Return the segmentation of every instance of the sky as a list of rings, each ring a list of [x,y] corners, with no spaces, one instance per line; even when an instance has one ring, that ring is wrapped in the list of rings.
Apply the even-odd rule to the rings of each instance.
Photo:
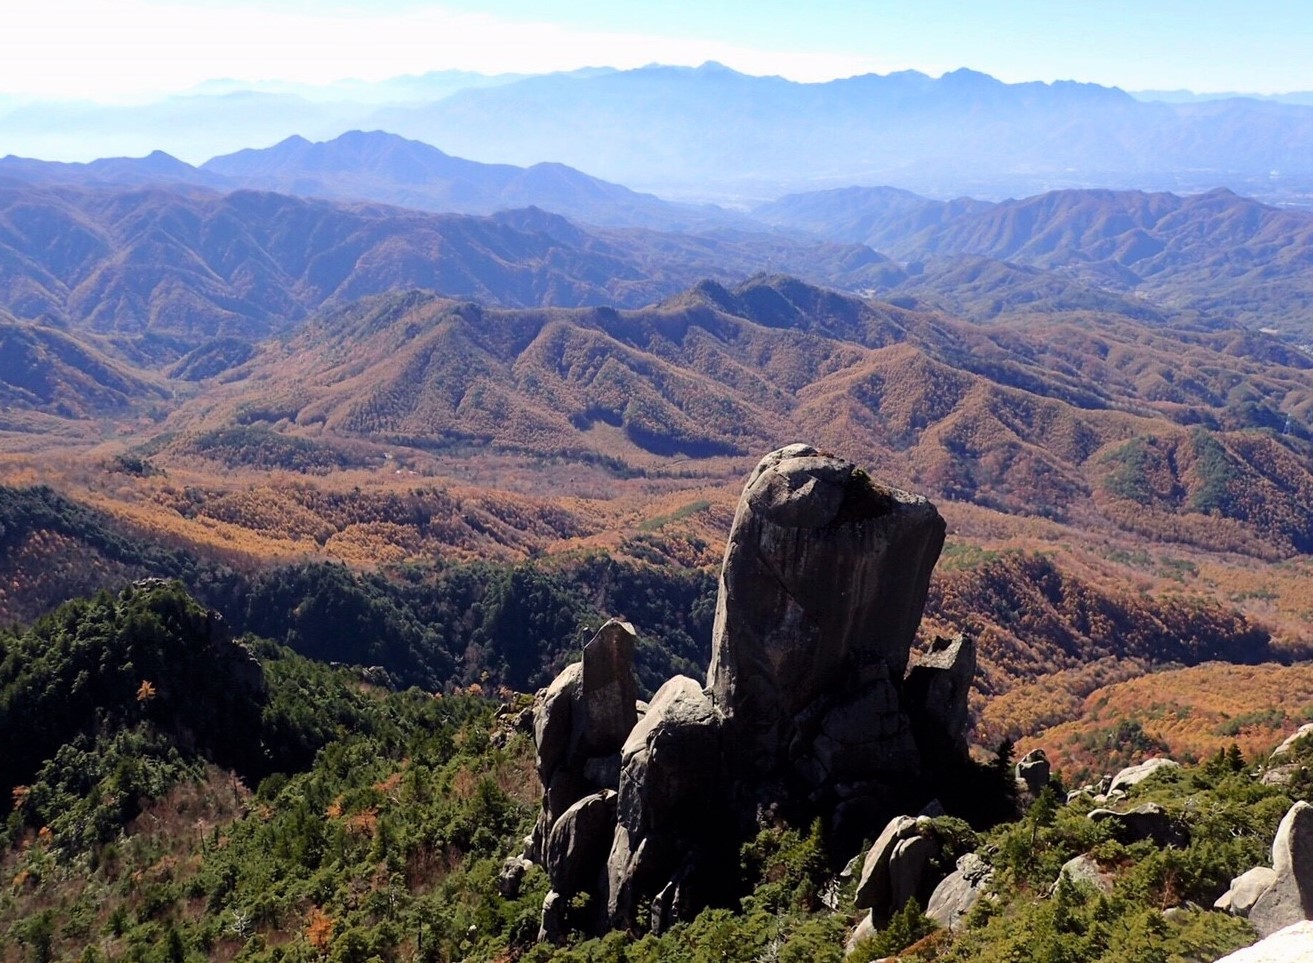
[[[816,82],[861,73],[916,69],[934,76],[964,66],[1010,82],[1071,79],[1124,88],[1265,93],[1313,90],[1313,4],[1306,0],[1100,0],[1091,3],[1039,0],[459,0],[7,0],[0,37],[0,96],[51,99],[139,100],[192,87],[208,79],[324,83],[344,79],[376,80],[443,69],[529,73],[597,66],[632,68],[655,62],[694,65],[713,59],[746,73]]]

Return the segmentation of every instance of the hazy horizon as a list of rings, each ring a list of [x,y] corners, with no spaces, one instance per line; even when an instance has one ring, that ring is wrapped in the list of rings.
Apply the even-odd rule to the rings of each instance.
[[[1087,9],[1034,0],[959,5],[946,0],[851,3],[844,0],[821,0],[804,8],[783,1],[617,5],[585,0],[552,10],[527,1],[336,0],[313,4],[306,0],[224,3],[213,0],[125,0],[110,6],[86,0],[17,0],[0,43],[0,98],[134,102],[187,92],[210,81],[325,85],[354,80],[369,83],[448,70],[538,74],[601,66],[626,69],[657,63],[692,67],[712,59],[745,74],[812,81],[912,69],[935,77],[964,66],[1008,82],[1075,80],[1130,91],[1233,91],[1263,95],[1313,90],[1313,68],[1302,47],[1313,12],[1290,0],[1267,4],[1241,21],[1230,4],[1173,0],[1147,5],[1118,0]]]

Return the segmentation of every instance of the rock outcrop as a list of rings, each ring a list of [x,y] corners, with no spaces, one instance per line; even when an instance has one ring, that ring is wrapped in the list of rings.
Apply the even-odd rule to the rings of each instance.
[[[959,634],[950,638],[937,637],[910,670],[904,684],[904,703],[910,711],[914,732],[923,754],[941,752],[960,757],[967,754],[966,730],[969,719],[969,697],[977,666],[976,644],[969,637]],[[937,740],[947,740],[938,745]]]
[[[1095,823],[1106,823],[1112,836],[1118,841],[1127,845],[1147,839],[1160,847],[1174,846],[1183,848],[1189,844],[1189,833],[1184,824],[1177,820],[1161,806],[1155,803],[1146,803],[1123,812],[1102,808],[1088,812],[1088,818]]]
[[[1248,919],[1261,936],[1265,937],[1296,922],[1313,919],[1313,806],[1302,800],[1295,803],[1283,818],[1278,828],[1272,849],[1272,868],[1276,876],[1270,886],[1258,897],[1248,915]]]
[[[879,486],[850,462],[795,444],[764,457],[751,474],[741,497],[724,556],[707,684],[681,676],[666,682],[640,714],[632,666],[634,633],[623,623],[609,622],[585,648],[581,664],[569,667],[535,699],[534,730],[545,802],[526,855],[546,865],[554,887],[544,908],[543,934],[550,937],[568,927],[632,927],[644,917],[659,929],[704,907],[737,862],[738,845],[755,835],[764,817],[803,825],[820,815],[835,840],[858,842],[898,812],[916,811],[930,798],[932,777],[964,763],[968,695],[976,663],[974,644],[964,637],[937,641],[907,672],[931,571],[943,544],[945,523],[927,499]],[[920,831],[896,840],[878,884],[882,907],[915,894],[924,900],[936,880],[925,873],[939,845]],[[577,886],[601,912],[592,923],[567,918],[564,908]],[[604,869],[597,867],[601,837],[607,841]]]
[[[1179,763],[1165,757],[1155,757],[1137,765],[1129,766],[1121,770],[1114,776],[1105,792],[1109,797],[1118,792],[1124,793],[1150,777],[1163,772],[1179,769]]]
[[[1313,723],[1307,723],[1302,725],[1273,750],[1269,759],[1269,763],[1275,763],[1291,752],[1300,740],[1313,735]]]
[[[1239,950],[1220,959],[1216,963],[1313,963],[1313,922],[1306,921],[1293,924],[1269,935],[1252,946]]]
[[[985,894],[993,876],[993,869],[976,853],[966,853],[957,860],[956,869],[941,881],[932,894],[925,910],[926,915],[941,927],[950,931],[955,929]]]
[[[1274,870],[1269,867],[1254,867],[1239,876],[1232,879],[1228,891],[1214,903],[1214,908],[1238,916],[1247,917],[1260,897],[1275,883],[1277,876]]]
[[[1313,805],[1301,800],[1295,803],[1282,819],[1273,842],[1271,867],[1255,867],[1233,879],[1229,891],[1215,902],[1215,908],[1247,918],[1261,936],[1267,936],[1300,921],[1313,920]]]
[[[1053,885],[1055,890],[1064,877],[1071,883],[1087,885],[1105,894],[1112,894],[1114,882],[1113,874],[1104,870],[1091,854],[1083,854],[1066,861],[1059,871],[1059,878]]]
[[[845,739],[855,735],[844,717],[859,712],[878,733],[877,752],[867,744],[855,748],[868,772],[904,773],[917,762],[907,715],[899,712],[899,695],[933,567],[944,542],[945,523],[928,500],[878,486],[850,462],[794,444],[765,456],[750,475],[741,497],[726,547],[713,634],[708,687],[730,724],[738,767],[767,776],[792,767],[813,783],[827,777],[826,763],[850,764]],[[824,759],[812,752],[800,763],[795,742],[811,743],[827,727],[833,750]]]
[[[1274,749],[1266,763],[1261,779],[1262,784],[1281,786],[1288,785],[1299,767],[1287,760],[1297,743],[1313,734],[1313,723],[1306,723],[1288,737]]]
[[[628,623],[612,620],[605,624],[584,648],[582,661],[567,666],[548,687],[535,697],[533,711],[536,769],[545,791],[538,819],[526,845],[525,857],[546,867],[553,888],[545,902],[542,934],[552,939],[574,928],[595,926],[594,921],[568,918],[569,898],[581,892],[594,893],[601,888],[616,823],[621,749],[637,721],[637,686],[633,669],[634,631]]]
[[[1017,781],[1024,786],[1029,793],[1036,796],[1049,784],[1051,777],[1051,766],[1046,754],[1043,749],[1037,748],[1026,754],[1017,764],[1015,768],[1015,773]]]
[[[571,805],[554,823],[548,836],[544,862],[553,889],[567,898],[595,888],[600,874],[605,866],[616,821],[616,793],[611,790],[603,790],[584,797]]]
[[[722,717],[699,683],[682,675],[665,682],[622,748],[618,822],[607,862],[606,905],[610,926],[632,928],[644,899],[663,896],[653,925],[658,929],[678,916],[680,908],[701,903],[696,892],[714,855],[720,856],[726,835],[721,792],[723,766],[721,740]]]
[[[855,895],[855,906],[859,909],[871,909],[878,906],[886,916],[892,899],[892,890],[890,866],[896,849],[902,843],[919,836],[917,820],[909,816],[898,816],[888,823],[869,850],[863,864]]]

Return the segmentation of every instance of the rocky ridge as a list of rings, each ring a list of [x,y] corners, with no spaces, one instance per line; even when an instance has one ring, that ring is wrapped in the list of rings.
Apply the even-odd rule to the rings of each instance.
[[[965,760],[966,694],[976,667],[974,645],[966,638],[939,640],[909,673],[907,669],[930,574],[943,543],[945,524],[929,500],[878,485],[852,463],[801,444],[767,454],[748,477],[726,547],[706,682],[679,675],[663,684],[648,705],[635,704],[632,627],[609,621],[584,648],[582,662],[569,666],[536,697],[532,717],[544,803],[525,855],[545,866],[553,887],[544,903],[541,939],[558,939],[570,930],[637,929],[644,921],[658,931],[724,896],[724,867],[735,865],[738,846],[761,827],[782,820],[796,825],[821,816],[838,851],[868,837],[894,813],[928,802],[938,773]]]

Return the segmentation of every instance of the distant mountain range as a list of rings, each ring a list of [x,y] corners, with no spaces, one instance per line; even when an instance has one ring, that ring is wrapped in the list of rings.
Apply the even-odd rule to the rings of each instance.
[[[1313,212],[1271,207],[1222,189],[1191,196],[1103,190],[1070,190],[996,203],[965,199],[943,203],[889,188],[852,188],[790,196],[755,209],[752,215],[768,223],[840,241],[866,244],[903,262],[970,256],[1043,270],[1079,283],[1083,287],[1129,295],[1165,311],[1192,312],[1214,320],[1229,319],[1249,326],[1280,329],[1308,342],[1313,340],[1309,309],[1313,302]]]
[[[445,213],[489,214],[506,209],[537,206],[588,224],[682,230],[694,227],[751,225],[747,219],[715,207],[675,204],[598,179],[560,164],[541,163],[525,168],[502,164],[485,164],[454,157],[429,145],[382,132],[349,131],[327,142],[313,143],[298,135],[265,149],[248,149],[214,158],[197,168],[159,150],[140,158],[107,158],[84,163],[60,163],[11,156],[0,158],[0,179],[40,185],[129,186],[188,184],[225,192],[250,189],[337,200],[370,200],[407,208]]]
[[[0,306],[17,316],[109,333],[183,338],[181,351],[219,335],[258,338],[290,327],[323,305],[399,289],[420,288],[506,307],[650,304],[707,277],[734,284],[755,274],[785,272],[828,286],[984,321],[1006,315],[1096,311],[1146,321],[1273,328],[1303,343],[1313,343],[1313,212],[1270,207],[1223,190],[1192,196],[1099,190],[1054,192],[1016,201],[936,201],[894,188],[855,188],[788,196],[744,215],[674,205],[550,165],[527,169],[476,164],[394,135],[350,134],[326,144],[290,141],[271,150],[222,157],[198,169],[164,155],[72,165],[7,159],[0,167]],[[215,191],[214,184],[282,185],[300,193],[383,199],[419,194],[486,209],[526,199],[566,211],[587,209],[598,223],[657,222],[670,227],[584,227],[536,206],[480,217],[420,212],[376,203],[318,200],[261,190]]]
[[[874,288],[903,276],[901,270],[868,248],[768,233],[724,232],[713,236],[663,233],[639,229],[586,231],[558,216],[533,207],[486,217],[427,213],[373,204],[346,204],[252,191],[219,194],[205,188],[176,184],[136,188],[49,186],[0,187],[0,305],[19,317],[127,337],[175,338],[182,352],[216,335],[259,338],[287,329],[319,307],[386,291],[422,288],[502,306],[645,305],[706,277],[738,281],[769,266],[849,289]],[[155,158],[147,164],[176,168]]]
[[[1247,99],[1292,104],[1313,105],[1313,91],[1294,91],[1270,94],[1238,91],[1210,92],[1196,92],[1185,89],[1171,90],[1139,90],[1130,92],[1132,96],[1144,101],[1156,101],[1170,103],[1195,103],[1222,100]]]
[[[965,68],[934,78],[912,71],[808,84],[749,76],[710,62],[699,68],[658,66],[521,77],[435,76],[375,87],[233,89],[229,86],[133,107],[51,104],[11,106],[0,113],[8,151],[50,157],[146,153],[158,148],[193,161],[299,135],[311,140],[330,139],[348,130],[380,128],[436,145],[463,157],[527,167],[548,160],[669,198],[756,203],[799,191],[856,184],[892,184],[942,199],[963,194],[997,199],[1066,187],[1103,187],[1198,191],[1224,186],[1259,197],[1307,202],[1313,194],[1313,105],[1256,99],[1145,101],[1117,89],[1071,82],[1007,84]]]

